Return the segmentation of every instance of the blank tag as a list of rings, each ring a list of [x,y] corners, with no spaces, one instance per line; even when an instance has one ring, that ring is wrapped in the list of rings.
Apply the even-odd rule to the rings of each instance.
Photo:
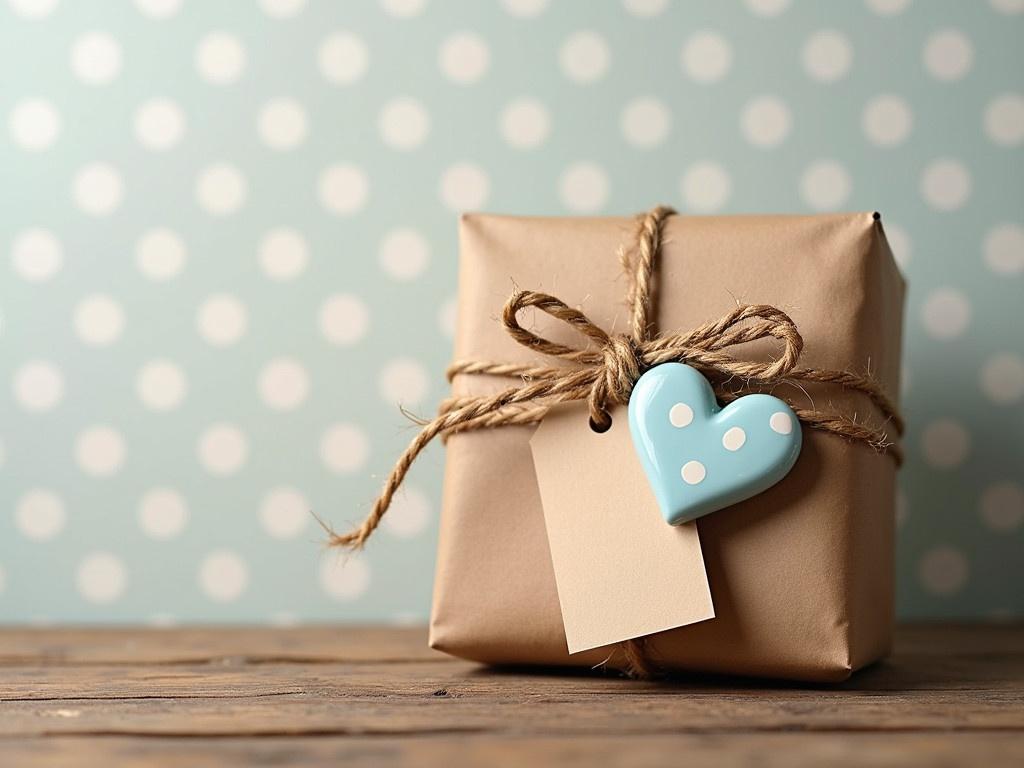
[[[530,439],[569,652],[574,653],[706,620],[715,616],[695,523],[672,527],[664,521],[632,444],[626,408],[612,410],[612,427],[601,435],[590,429],[587,406],[581,402],[554,406]]]

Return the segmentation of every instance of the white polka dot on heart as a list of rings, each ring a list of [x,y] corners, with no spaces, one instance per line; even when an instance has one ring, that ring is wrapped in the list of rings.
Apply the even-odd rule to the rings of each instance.
[[[620,120],[621,131],[627,142],[638,148],[652,148],[664,142],[671,128],[671,112],[663,102],[653,97],[640,97],[628,103],[622,113]]]
[[[44,360],[35,360],[26,363],[16,370],[13,382],[13,392],[18,405],[24,410],[32,412],[43,412],[51,410],[62,400],[64,393],[64,383],[62,373],[54,364]]]
[[[952,81],[962,79],[970,69],[973,59],[973,47],[970,41],[960,30],[948,29],[933,34],[926,43],[923,53],[924,64],[927,71],[935,78],[942,81]]]
[[[591,84],[603,78],[609,69],[611,55],[608,45],[602,36],[590,29],[571,34],[563,43],[559,50],[560,69],[565,77],[578,84]]]
[[[122,561],[114,555],[106,552],[93,552],[85,557],[79,564],[76,575],[76,585],[80,594],[90,603],[105,604],[113,602],[120,598],[127,587],[128,577],[127,571]]]
[[[378,256],[381,267],[391,277],[400,281],[413,280],[422,274],[430,261],[430,246],[423,234],[411,229],[397,229],[388,233],[380,244]]]
[[[179,366],[169,360],[157,359],[146,363],[139,371],[136,378],[136,391],[140,400],[147,409],[158,412],[172,410],[180,405],[187,391],[187,377]]]
[[[322,334],[329,343],[339,346],[349,346],[359,341],[366,335],[369,324],[369,312],[364,302],[359,297],[349,294],[337,294],[327,299],[321,307],[319,315],[319,324]]]
[[[685,403],[680,402],[673,405],[669,412],[669,419],[670,423],[673,427],[680,428],[686,427],[692,422],[694,414],[691,407]]]
[[[428,0],[380,0],[381,6],[385,13],[395,18],[400,18],[405,19],[414,17],[421,14]]]
[[[279,98],[266,103],[261,109],[257,118],[257,131],[263,143],[271,149],[282,151],[294,149],[305,140],[308,130],[308,121],[303,106],[292,98]]]
[[[607,174],[601,166],[591,162],[582,162],[569,166],[559,178],[559,194],[564,207],[575,213],[596,213],[604,207],[610,193],[610,182]]]
[[[932,337],[939,340],[948,340],[960,337],[966,330],[971,320],[971,307],[966,297],[961,291],[951,288],[941,288],[934,291],[926,298],[922,307],[922,319],[925,330]]]
[[[721,210],[730,197],[732,184],[729,175],[725,169],[716,163],[704,160],[695,164],[688,169],[682,179],[682,195],[687,209],[696,213],[713,213]]]
[[[73,177],[72,194],[75,202],[79,209],[90,216],[107,216],[114,212],[121,204],[123,197],[123,183],[120,173],[112,166],[106,163],[96,162],[85,166]]]
[[[305,530],[311,515],[311,506],[305,497],[296,489],[289,487],[278,487],[269,491],[262,500],[260,510],[261,522],[265,531],[271,536],[278,539],[289,539],[297,537]]]
[[[791,416],[785,412],[779,411],[774,413],[770,416],[769,423],[770,428],[775,432],[781,434],[786,435],[791,433],[793,428],[793,421]]]
[[[723,434],[722,441],[723,447],[730,451],[736,451],[743,447],[746,441],[746,433],[741,427],[732,427]]]
[[[164,19],[169,18],[177,14],[181,6],[182,0],[135,0],[135,4],[142,13],[154,19]]]
[[[226,294],[215,294],[204,301],[197,313],[197,327],[200,334],[205,341],[213,346],[222,347],[237,343],[246,332],[248,321],[246,308],[236,297]]]
[[[326,430],[321,440],[320,453],[323,462],[330,471],[340,474],[351,474],[362,469],[368,460],[370,448],[368,439],[364,431],[355,425],[342,423],[333,425]]]
[[[474,32],[458,32],[445,39],[439,51],[438,60],[441,71],[448,80],[459,85],[468,85],[478,82],[487,72],[490,62],[490,53],[486,42]]]
[[[828,29],[816,32],[806,42],[802,50],[802,60],[805,71],[812,79],[824,83],[836,82],[849,72],[853,57],[853,49],[846,36],[836,30]]]
[[[922,196],[931,207],[941,211],[951,211],[961,208],[970,197],[972,185],[971,177],[968,170],[961,162],[951,159],[940,159],[932,162],[926,167],[922,176],[920,186]]]
[[[999,145],[1010,147],[1020,145],[1024,140],[1024,97],[1016,93],[1008,93],[1000,96],[991,101],[986,108],[984,115],[984,123],[985,131],[991,141]]]
[[[363,77],[369,67],[369,53],[366,44],[360,37],[348,32],[341,32],[332,35],[324,40],[318,51],[318,65],[324,78],[337,85],[350,85]]]
[[[321,173],[319,181],[319,197],[322,204],[329,212],[341,216],[350,216],[358,212],[365,206],[369,191],[369,179],[361,168],[348,164],[339,164],[327,168]]]
[[[681,477],[688,485],[695,485],[700,483],[706,478],[706,468],[700,461],[693,460],[684,464],[681,469]]]
[[[822,211],[837,210],[845,204],[851,192],[852,184],[849,174],[843,165],[834,160],[822,160],[814,163],[807,168],[800,178],[800,192],[802,200],[813,210]]]
[[[454,212],[472,211],[481,209],[485,205],[490,189],[490,181],[485,171],[475,164],[463,162],[451,166],[445,170],[441,178],[440,187],[440,197],[445,206]]]
[[[49,490],[36,488],[24,493],[16,503],[14,516],[17,529],[26,538],[36,541],[43,541],[52,539],[64,529],[66,520],[65,506],[60,496]]]
[[[748,102],[741,115],[741,129],[748,142],[755,146],[766,148],[775,147],[782,143],[789,134],[791,125],[791,114],[786,104],[775,96],[760,96]]]
[[[119,304],[107,295],[95,295],[86,298],[79,302],[75,310],[73,322],[76,333],[83,342],[92,346],[107,346],[118,340],[122,333],[125,323],[124,313]]]
[[[221,217],[236,213],[245,204],[248,193],[248,186],[245,177],[239,169],[226,163],[217,163],[202,170],[197,179],[195,194],[199,206],[210,215]]]
[[[501,4],[510,15],[522,18],[530,18],[538,16],[547,8],[549,0],[501,0]]]
[[[289,358],[278,358],[269,362],[261,371],[258,378],[258,390],[262,401],[273,410],[285,411],[295,409],[305,401],[309,390],[309,377],[304,367],[298,362]]]
[[[146,492],[140,501],[138,509],[138,522],[145,535],[151,539],[164,540],[176,537],[184,530],[188,519],[188,508],[183,498],[177,491],[167,488],[155,488]]]
[[[966,583],[969,570],[967,560],[961,552],[951,547],[941,546],[928,551],[921,559],[918,566],[918,577],[925,590],[933,595],[942,596],[948,596],[959,592]]]
[[[196,50],[195,63],[201,77],[210,84],[221,86],[232,84],[239,79],[245,69],[247,57],[244,46],[234,35],[224,32],[213,32],[206,35],[200,42]]]
[[[155,151],[165,151],[171,149],[180,142],[185,130],[186,121],[184,113],[177,103],[167,98],[155,98],[147,101],[138,108],[134,117],[134,128],[137,139],[146,148]]]
[[[866,106],[862,115],[862,128],[868,139],[877,146],[886,147],[896,146],[906,139],[912,127],[913,119],[910,107],[903,98],[893,95],[884,95],[873,98]]]
[[[306,4],[306,0],[260,0],[260,4],[263,10],[268,16],[278,19],[287,19],[295,16],[305,8]]]
[[[260,243],[258,249],[258,257],[264,274],[272,280],[283,281],[294,279],[305,271],[309,256],[309,250],[305,239],[301,233],[295,230],[286,228],[277,228],[266,233]]]
[[[980,379],[981,390],[988,398],[992,402],[998,405],[1011,405],[1024,399],[1024,360],[1012,353],[1004,353],[989,358],[981,368]]]
[[[378,381],[380,394],[383,400],[389,404],[397,403],[402,405],[415,406],[420,405],[425,398],[429,388],[429,376],[423,365],[417,361],[409,358],[398,358],[387,363],[380,372]]]
[[[199,569],[198,580],[203,593],[211,600],[221,603],[232,602],[241,597],[249,584],[249,571],[245,561],[237,553],[227,550],[215,550],[204,558]]]
[[[385,144],[393,149],[404,151],[412,150],[423,144],[427,137],[430,129],[430,117],[424,105],[414,98],[401,97],[388,102],[381,111],[378,121],[378,129]]]
[[[387,514],[384,519],[384,529],[390,533],[400,538],[411,538],[423,532],[429,523],[432,511],[430,501],[422,491],[414,487],[404,487],[394,498]]]
[[[1009,532],[1019,528],[1024,524],[1024,487],[1014,482],[1000,482],[987,487],[980,498],[979,510],[983,521],[992,530],[998,532]]]
[[[121,72],[122,56],[120,44],[110,35],[104,32],[89,32],[78,37],[72,45],[70,60],[72,72],[80,81],[88,85],[101,85],[109,83]]]
[[[30,282],[42,282],[53,278],[63,267],[63,249],[60,241],[51,231],[35,228],[20,232],[13,241],[11,251],[12,264],[15,272],[23,279]]]
[[[922,432],[922,449],[925,459],[929,465],[938,469],[949,469],[961,465],[966,459],[970,451],[970,437],[965,428],[957,422],[946,419],[930,422]]]
[[[9,119],[9,130],[14,143],[24,150],[36,152],[48,149],[57,139],[61,130],[61,118],[56,108],[50,101],[34,98],[21,101],[14,106]]]
[[[197,453],[200,463],[207,472],[213,476],[224,477],[237,473],[244,465],[248,459],[249,449],[248,441],[244,433],[235,425],[226,423],[217,423],[206,429],[201,435],[197,445]]]
[[[1002,224],[992,229],[987,233],[984,244],[984,259],[989,268],[997,274],[1010,275],[1024,272],[1024,228],[1016,224]]]
[[[84,430],[77,438],[75,444],[75,456],[80,469],[87,474],[96,477],[109,477],[119,472],[123,466],[126,454],[126,448],[124,439],[120,432],[106,425],[99,425]]]
[[[369,587],[371,576],[369,567],[364,560],[353,557],[344,558],[336,557],[323,558],[320,568],[320,584],[325,593],[333,599],[346,602],[356,600],[364,594]]]
[[[186,261],[186,248],[179,235],[170,229],[160,228],[147,231],[136,244],[136,263],[143,275],[151,280],[160,281],[171,279],[180,273]]]
[[[11,10],[18,16],[27,20],[37,20],[49,16],[58,5],[58,0],[8,0]]]
[[[499,128],[502,136],[506,143],[517,149],[531,149],[544,143],[550,133],[550,118],[547,108],[535,99],[523,98],[509,103],[502,112],[499,121]]]
[[[732,62],[732,48],[728,41],[717,32],[709,31],[702,31],[693,35],[685,42],[681,55],[681,63],[684,73],[697,83],[706,84],[719,81],[729,72]]]

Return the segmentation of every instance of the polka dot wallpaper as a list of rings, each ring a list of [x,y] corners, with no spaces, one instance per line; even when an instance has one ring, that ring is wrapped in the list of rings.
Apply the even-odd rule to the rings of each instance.
[[[880,209],[901,267],[909,279],[904,402],[910,424],[899,498],[898,609],[903,616],[1004,616],[1024,613],[1024,129],[1024,3],[1019,0],[729,0],[685,3],[666,0],[238,0],[214,3],[195,0],[0,0],[0,621],[423,620],[428,612],[444,451],[431,449],[367,552],[344,560],[324,552],[314,513],[340,527],[361,517],[412,428],[397,406],[428,414],[442,396],[454,320],[457,211],[468,209],[540,214],[627,213],[664,201],[692,213]]]

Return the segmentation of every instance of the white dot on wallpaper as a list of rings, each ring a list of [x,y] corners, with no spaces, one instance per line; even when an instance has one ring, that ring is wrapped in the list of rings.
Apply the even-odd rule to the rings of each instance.
[[[104,32],[89,32],[78,37],[72,45],[70,56],[70,63],[73,74],[82,82],[89,85],[102,85],[110,82],[120,73],[122,62],[122,54],[120,44],[110,35]]]
[[[440,197],[445,206],[453,212],[473,211],[482,209],[487,200],[490,189],[490,181],[485,171],[477,165],[466,162],[461,162],[448,167],[442,175],[440,183]]]
[[[283,19],[292,17],[296,15],[306,7],[306,0],[260,0],[260,5],[265,14],[273,18]]]
[[[105,216],[114,212],[122,202],[123,194],[123,183],[119,172],[112,166],[106,163],[96,162],[85,166],[75,175],[72,185],[72,194],[77,207],[86,214],[94,216]]]
[[[187,378],[184,372],[177,364],[165,359],[154,359],[142,366],[136,377],[136,391],[140,400],[147,409],[159,412],[171,410],[179,406],[185,397],[187,390]]]
[[[136,244],[136,264],[144,276],[155,281],[161,281],[171,279],[180,273],[186,261],[186,248],[182,240],[174,231],[164,228],[158,228],[145,232]]]
[[[541,145],[547,138],[550,131],[550,118],[547,108],[536,99],[522,98],[509,103],[500,114],[499,126],[501,134],[506,143],[517,149],[529,149]]]
[[[86,429],[79,434],[75,442],[75,455],[76,461],[82,471],[89,475],[99,477],[107,477],[118,473],[124,464],[126,448],[124,439],[120,432],[106,425],[98,425]]]
[[[258,392],[263,403],[272,409],[282,411],[293,410],[304,402],[309,392],[309,377],[304,367],[295,360],[288,358],[277,358],[267,363],[259,373],[257,384]]]
[[[399,150],[411,150],[421,145],[426,139],[430,129],[430,117],[424,105],[414,98],[402,97],[389,101],[381,110],[378,120],[378,128],[382,139],[387,146]]]
[[[197,446],[197,454],[201,465],[209,474],[222,477],[231,475],[239,471],[247,461],[249,452],[248,440],[243,432],[235,425],[226,423],[216,423],[207,428],[200,436]]]
[[[664,12],[668,6],[668,0],[623,0],[623,5],[627,11],[634,16],[641,18],[649,18],[657,16]]]
[[[1024,98],[1019,94],[1004,94],[992,100],[986,108],[984,116],[984,124],[986,133],[993,142],[1005,146],[1015,146],[1021,144],[1024,139]]]
[[[319,326],[323,335],[329,343],[339,346],[349,346],[361,340],[366,334],[369,324],[369,312],[363,300],[356,296],[348,294],[338,294],[328,298],[321,307],[319,314]]]
[[[364,467],[369,457],[370,448],[368,439],[363,429],[353,424],[339,423],[330,426],[323,434],[320,446],[321,459],[330,471],[340,474],[351,474],[360,470]]]
[[[249,569],[244,559],[235,552],[228,550],[214,550],[204,558],[199,569],[198,580],[203,593],[211,600],[222,603],[236,601],[245,591],[249,582]]]
[[[58,0],[8,0],[8,3],[15,14],[22,18],[27,19],[34,20],[43,18],[51,14],[58,4]]]
[[[236,82],[245,70],[247,57],[244,46],[234,35],[224,32],[211,32],[201,39],[196,49],[195,64],[199,74],[207,83],[220,86],[227,85]]]
[[[571,34],[562,44],[559,50],[560,69],[565,77],[578,84],[591,84],[603,78],[609,69],[611,56],[609,48],[604,38],[593,30],[583,30]]]
[[[458,32],[447,37],[441,45],[438,56],[438,63],[442,72],[449,81],[462,85],[468,85],[479,81],[486,73],[489,67],[490,55],[487,43],[478,35],[472,32]]]
[[[732,49],[728,41],[717,32],[709,31],[701,31],[688,38],[684,45],[681,55],[681,63],[684,73],[697,83],[706,84],[721,80],[730,70],[732,62]]]
[[[429,389],[429,374],[421,363],[411,358],[400,358],[390,361],[381,369],[378,379],[379,393],[384,402],[390,405],[417,406],[423,403]]]
[[[113,602],[122,596],[127,586],[128,578],[127,571],[122,561],[114,555],[106,552],[94,552],[83,558],[78,567],[76,575],[76,585],[80,594],[90,603],[105,604]]]
[[[725,169],[713,162],[699,162],[690,167],[685,173],[682,180],[682,196],[685,203],[685,210],[697,213],[710,213],[720,211],[728,200],[731,193],[731,180]]]
[[[967,168],[957,160],[947,159],[940,159],[932,162],[925,168],[921,178],[920,187],[922,196],[931,207],[941,211],[951,211],[962,207],[970,197],[972,186],[971,176]]]
[[[200,307],[197,314],[197,329],[204,340],[211,345],[219,347],[227,346],[238,342],[246,331],[248,323],[247,309],[236,297],[226,294],[216,294],[207,298]]]
[[[13,382],[13,393],[21,409],[32,412],[44,412],[52,409],[62,400],[64,393],[63,373],[53,364],[43,360],[33,360],[24,364],[15,372]]]
[[[318,185],[320,201],[327,210],[337,215],[348,216],[356,213],[364,207],[369,193],[369,182],[364,170],[352,165],[342,164],[329,167],[321,173]]]
[[[63,249],[60,241],[51,231],[35,228],[22,231],[13,239],[11,250],[12,268],[23,279],[30,282],[41,282],[53,278],[63,267]]]
[[[258,257],[264,274],[273,280],[284,281],[293,279],[303,273],[308,263],[309,251],[305,238],[300,232],[287,228],[277,228],[266,233],[258,245]]]
[[[19,532],[28,539],[39,541],[50,540],[62,532],[66,522],[66,514],[64,502],[57,494],[49,490],[36,488],[28,491],[19,498],[15,507],[15,524]]]
[[[980,386],[982,391],[990,401],[997,405],[1011,405],[1024,399],[1024,360],[1012,353],[1002,353],[989,358],[983,365],[980,372]]]
[[[549,0],[501,0],[501,3],[506,12],[514,16],[524,18],[530,18],[538,16],[547,8]]]
[[[898,225],[885,222],[884,227],[885,234],[894,258],[897,264],[900,268],[905,270],[912,258],[912,246],[910,238],[905,229]]]
[[[325,79],[337,85],[350,85],[364,76],[369,66],[369,53],[366,44],[360,37],[348,32],[338,32],[326,38],[318,50],[318,66]]]
[[[135,4],[140,11],[146,15],[155,19],[163,19],[173,17],[180,9],[182,0],[135,0]]]
[[[329,555],[322,560],[320,567],[319,579],[322,588],[329,597],[341,601],[354,601],[363,595],[369,587],[371,577],[370,568],[364,560],[354,556],[342,557]]]
[[[271,149],[283,151],[293,149],[298,146],[305,140],[308,130],[308,123],[305,110],[297,101],[287,98],[280,98],[268,102],[261,108],[257,117],[257,132],[263,143]]]
[[[588,214],[598,212],[606,205],[610,191],[610,182],[607,174],[601,166],[589,162],[581,162],[568,167],[561,175],[559,181],[559,195],[564,206],[573,213]]]
[[[760,96],[749,101],[744,108],[741,117],[741,129],[746,140],[753,145],[766,148],[777,146],[783,142],[790,132],[791,122],[790,110],[784,102],[773,96]]]
[[[756,15],[764,17],[773,17],[778,15],[787,10],[790,5],[790,0],[745,0],[745,4],[750,11]]]
[[[862,114],[861,125],[866,136],[875,145],[883,147],[892,147],[904,141],[909,134],[913,123],[912,112],[907,102],[899,96],[888,94],[873,98],[866,106]]]
[[[450,339],[454,338],[457,320],[457,301],[455,297],[451,297],[442,304],[438,311],[438,326],[443,334]]]
[[[411,18],[420,14],[427,4],[427,0],[380,0],[380,4],[385,13],[395,18]]]
[[[921,442],[923,454],[926,461],[930,466],[940,469],[949,469],[961,465],[966,459],[970,451],[971,443],[969,434],[961,424],[949,419],[941,419],[929,423],[922,432]]]
[[[94,295],[81,300],[76,307],[73,318],[73,324],[77,335],[84,343],[94,346],[106,346],[118,340],[124,330],[125,320],[123,310],[115,300],[106,295]]]
[[[998,532],[1007,532],[1020,528],[1024,522],[1024,489],[1018,484],[1009,481],[994,484],[987,487],[982,494],[980,499],[979,510],[982,520],[992,530]]]
[[[9,131],[14,143],[25,150],[34,152],[49,148],[61,133],[61,119],[56,107],[45,99],[33,98],[18,102],[11,112],[9,120]]]
[[[226,216],[237,212],[245,203],[248,193],[247,182],[243,174],[234,166],[224,163],[217,163],[203,169],[197,179],[195,191],[196,201],[203,210],[212,216]]]
[[[846,36],[836,30],[826,29],[814,33],[805,43],[802,50],[802,61],[805,72],[814,80],[825,83],[837,81],[848,73],[853,59],[853,49]]]
[[[178,104],[168,98],[153,98],[144,103],[135,111],[134,122],[135,134],[139,142],[148,149],[156,151],[165,151],[179,143],[185,130],[185,116]]]
[[[397,280],[404,281],[413,280],[424,272],[430,260],[430,246],[426,239],[418,232],[412,229],[397,229],[388,233],[381,242],[378,254],[380,264],[386,274]]]
[[[281,486],[270,490],[262,499],[260,509],[260,517],[263,528],[271,536],[278,539],[290,539],[299,536],[306,528],[311,516],[311,506],[303,494],[294,488]]]
[[[888,16],[900,14],[906,9],[911,0],[866,0],[867,7],[876,14],[883,16]]]
[[[826,211],[839,209],[846,203],[851,192],[852,183],[850,176],[845,167],[836,161],[824,160],[813,163],[805,170],[800,179],[800,194],[803,201],[811,208],[818,211]]]
[[[399,491],[395,496],[383,522],[384,529],[390,533],[400,538],[412,538],[423,532],[430,521],[432,511],[430,501],[424,492],[415,487],[406,487]]]
[[[990,0],[991,6],[999,12],[1007,14],[1018,14],[1024,12],[1024,0]]]
[[[959,289],[949,288],[941,288],[934,291],[926,298],[922,307],[922,319],[925,330],[931,337],[940,340],[949,340],[962,336],[970,322],[971,316],[971,306],[966,296]]]
[[[166,540],[178,536],[184,529],[188,520],[188,507],[182,495],[171,488],[153,488],[146,492],[140,500],[137,513],[139,526],[147,537],[158,540]]]
[[[971,42],[960,30],[948,29],[936,33],[929,37],[923,51],[923,59],[925,67],[931,76],[939,80],[946,81],[958,80],[964,77],[970,69],[973,58],[973,50]]]
[[[652,148],[664,142],[671,127],[671,113],[664,103],[654,97],[640,97],[629,102],[623,110],[620,120],[620,128],[627,142],[639,148]]]
[[[986,236],[984,243],[984,258],[987,265],[995,274],[1010,275],[1024,272],[1024,227],[1014,224],[1002,224],[990,230]]]
[[[962,552],[949,546],[940,546],[930,550],[920,559],[918,567],[918,577],[923,588],[931,594],[938,596],[948,596],[959,592],[964,586],[968,578],[968,563]]]

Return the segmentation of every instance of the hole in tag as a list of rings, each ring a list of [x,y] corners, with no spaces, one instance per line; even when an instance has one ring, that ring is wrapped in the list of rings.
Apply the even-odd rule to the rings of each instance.
[[[607,423],[602,425],[595,422],[593,417],[588,418],[590,429],[597,434],[602,434],[608,431],[612,425],[612,420],[610,415],[606,413]]]

